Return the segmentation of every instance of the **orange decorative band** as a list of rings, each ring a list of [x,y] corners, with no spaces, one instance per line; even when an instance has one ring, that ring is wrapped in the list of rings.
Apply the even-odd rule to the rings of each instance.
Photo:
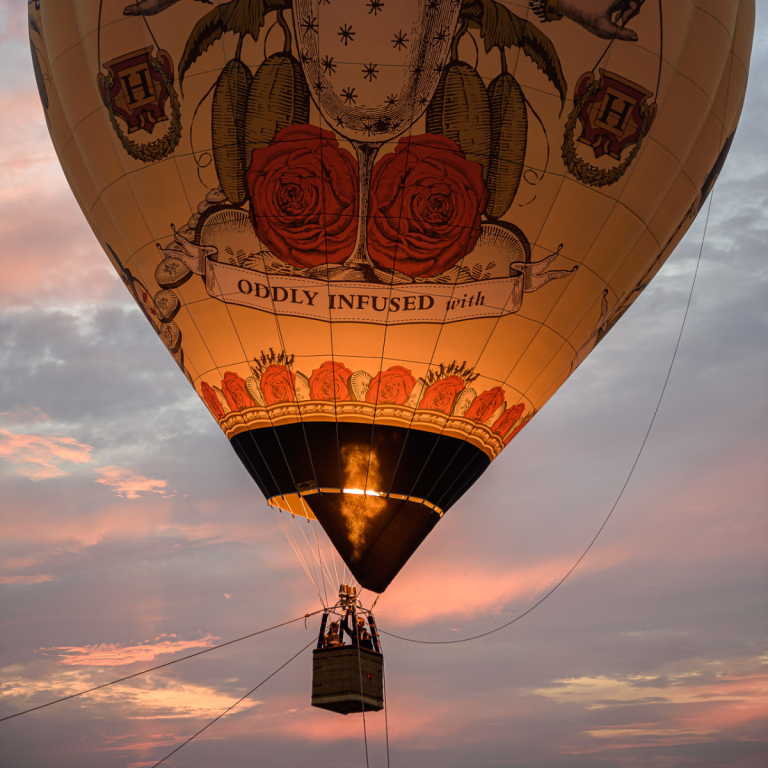
[[[354,422],[371,423],[415,429],[438,433],[468,441],[494,460],[503,449],[505,444],[501,436],[490,427],[462,417],[451,417],[434,411],[421,411],[403,406],[375,405],[357,402],[345,403],[310,402],[284,403],[276,406],[251,408],[227,414],[219,423],[228,438],[249,430],[266,428],[304,421]]]
[[[271,350],[264,352],[250,364],[251,375],[245,379],[233,371],[226,371],[219,385],[205,381],[200,382],[201,396],[229,439],[248,430],[267,428],[304,421],[329,421],[373,423],[439,433],[467,441],[494,459],[536,413],[523,402],[508,402],[509,395],[501,385],[484,390],[476,386],[479,375],[463,364],[436,365],[422,378],[417,378],[406,366],[394,365],[373,375],[363,370],[354,371],[338,360],[327,360],[308,375],[294,369],[294,357]]]

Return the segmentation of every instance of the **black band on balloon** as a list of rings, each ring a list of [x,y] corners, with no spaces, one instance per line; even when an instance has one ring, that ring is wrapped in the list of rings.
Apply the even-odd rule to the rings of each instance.
[[[278,505],[289,512],[296,501],[307,506],[323,527],[341,556],[363,587],[378,592],[383,591],[439,520],[442,514],[454,504],[482,474],[491,462],[485,453],[467,442],[441,434],[377,424],[371,437],[371,425],[362,423],[306,422],[240,433],[230,440],[234,449],[266,498],[293,497]],[[341,456],[334,448],[341,445]]]
[[[304,422],[248,431],[235,435],[231,440],[232,446],[266,498],[308,490],[314,485],[320,488],[352,489],[424,499],[444,511],[450,508],[486,469],[491,462],[485,453],[464,441],[441,434],[376,424],[371,442],[371,425],[362,423]],[[452,477],[446,477],[445,469],[450,463]],[[341,463],[335,448],[341,446]]]

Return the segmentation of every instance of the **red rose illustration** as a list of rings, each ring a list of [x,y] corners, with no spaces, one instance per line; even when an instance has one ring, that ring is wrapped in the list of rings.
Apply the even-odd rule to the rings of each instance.
[[[290,125],[278,132],[269,146],[254,150],[246,178],[251,204],[251,218],[259,239],[277,256],[295,267],[312,267],[327,263],[341,263],[350,255],[356,242],[358,219],[358,165],[351,153],[339,147],[333,133],[311,125]]]
[[[449,376],[444,379],[436,381],[427,388],[422,397],[417,407],[442,412],[446,414],[450,414],[456,397],[461,393],[465,387],[465,383],[462,378],[455,376]]]
[[[481,231],[481,215],[488,198],[480,164],[467,160],[456,143],[444,136],[422,135],[401,138],[394,153],[385,156],[377,162],[373,170],[368,223],[368,246],[371,257],[382,269],[394,268],[412,277],[430,277],[451,268],[473,249]]]
[[[203,381],[201,384],[201,389],[203,398],[214,416],[218,420],[224,418],[225,413],[214,390],[207,382]]]
[[[245,380],[235,373],[228,371],[225,374],[221,387],[228,404],[232,411],[255,406],[254,402],[247,390]]]
[[[321,365],[319,369],[314,370],[309,378],[310,396],[312,400],[334,400],[341,401],[350,399],[348,384],[352,371],[339,362],[327,361]]]
[[[492,431],[498,434],[503,438],[507,432],[520,417],[525,409],[525,405],[521,403],[507,409],[492,425]]]
[[[489,419],[496,410],[501,406],[504,401],[504,392],[502,387],[494,387],[475,398],[469,408],[464,415],[465,418],[478,422],[483,422]]]
[[[402,405],[407,401],[416,383],[411,371],[401,366],[392,366],[386,371],[382,371],[373,378],[367,391],[365,400],[370,403]]]
[[[273,364],[268,366],[261,376],[260,384],[264,399],[267,406],[279,403],[293,401],[295,398],[295,375],[284,366],[276,364]]]

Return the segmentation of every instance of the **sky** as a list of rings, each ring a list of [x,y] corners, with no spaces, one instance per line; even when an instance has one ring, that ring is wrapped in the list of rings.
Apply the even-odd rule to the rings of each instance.
[[[741,125],[714,197],[687,323],[657,418],[627,489],[597,542],[569,579],[524,619],[483,639],[451,645],[420,645],[384,636],[388,711],[365,717],[370,766],[386,766],[387,729],[390,765],[402,768],[597,768],[763,768],[768,762],[768,454],[768,148],[768,0],[759,0],[753,67]],[[47,134],[30,62],[24,2],[0,0],[0,524],[0,717],[318,610],[317,597],[260,493],[113,271],[68,190]],[[648,429],[675,349],[704,234],[706,208],[663,270],[607,338],[428,538],[375,608],[379,626],[390,633],[421,640],[456,640],[493,629],[520,615],[556,585],[582,553],[616,502]],[[0,724],[2,763],[18,768],[150,767],[310,642],[318,629],[315,617],[139,678]],[[310,708],[311,655],[306,652],[167,763],[177,768],[365,766],[363,720]]]

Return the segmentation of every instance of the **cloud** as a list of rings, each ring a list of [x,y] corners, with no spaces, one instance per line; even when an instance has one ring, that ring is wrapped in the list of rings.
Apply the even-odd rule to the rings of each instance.
[[[228,695],[208,686],[171,682],[167,682],[165,687],[127,690],[123,698],[115,691],[109,698],[119,704],[124,697],[125,703],[133,707],[136,713],[128,715],[129,719],[140,720],[148,720],[174,718],[210,718],[218,715],[241,699],[242,694]],[[233,713],[259,706],[263,701],[245,699]]]
[[[148,720],[178,718],[209,718],[218,715],[237,701],[247,689],[243,689],[242,693],[224,693],[210,686],[179,682],[157,675],[142,677],[135,686],[124,684],[95,691],[82,699],[83,706],[96,705],[102,718],[104,714],[104,705],[108,704],[120,710],[122,716],[132,720]],[[0,670],[4,681],[0,687],[0,696],[13,701],[18,706],[31,706],[55,698],[61,698],[98,685],[103,681],[83,670],[52,672],[42,684],[40,680],[23,676],[18,665]],[[246,699],[234,712],[257,706],[263,702],[256,700]]]
[[[753,76],[744,121],[718,188],[686,332],[653,433],[622,503],[591,553],[560,591],[523,621],[484,640],[455,646],[418,646],[385,638],[390,736],[402,765],[550,768],[754,768],[765,765],[766,662],[751,663],[765,635],[765,595],[766,323],[768,200],[764,134],[768,110],[768,79]],[[70,194],[47,135],[30,68],[25,6],[17,0],[0,0],[14,48],[3,63],[0,180],[0,305],[0,426],[13,433],[72,436],[92,449],[86,466],[51,459],[70,478],[35,484],[15,470],[40,465],[6,459],[0,505],[3,588],[10,618],[2,641],[19,669],[2,671],[4,715],[126,674],[194,651],[181,648],[210,632],[229,639],[246,633],[238,605],[254,605],[255,629],[307,611],[311,588],[245,470],[115,275]],[[632,463],[660,392],[680,326],[700,242],[693,233],[655,282],[585,364],[429,537],[376,607],[382,629],[422,639],[455,639],[499,626],[528,608],[572,565],[608,512]],[[40,738],[40,713],[16,720],[5,735],[3,753],[13,767],[121,765],[148,768],[281,663],[289,638],[268,634],[253,653],[241,645],[119,686],[45,710],[46,733]],[[362,764],[362,722],[309,708],[309,651],[262,690],[268,704],[222,721],[196,741],[183,761],[205,765],[250,765],[256,747],[263,762],[298,766],[333,753],[345,765]],[[119,490],[93,469],[115,467],[166,485]],[[366,715],[372,766],[385,765],[383,713]],[[753,73],[768,66],[764,22]]]
[[[560,581],[573,565],[578,555],[569,554],[564,556],[541,558],[532,564],[513,566],[508,564],[488,565],[480,555],[462,562],[459,569],[435,557],[416,561],[410,569],[407,580],[395,581],[382,600],[382,616],[389,616],[389,605],[395,606],[397,624],[410,625],[451,617],[483,614],[496,615],[504,613],[506,622],[515,616],[504,610],[514,599],[532,600],[542,595]],[[617,550],[612,552],[606,550],[582,563],[574,579],[581,574],[609,569],[626,560],[629,553]]]
[[[18,433],[0,429],[0,458],[4,458],[16,465],[16,474],[29,478],[36,481],[69,475],[61,466],[66,463],[75,464],[89,463],[92,459],[90,453],[93,447],[79,442],[73,438],[53,435],[47,436]]]
[[[166,498],[173,496],[175,492],[168,493],[165,489],[167,484],[167,480],[149,478],[134,473],[127,468],[116,466],[109,466],[96,469],[95,473],[99,476],[96,482],[112,488],[118,496],[130,499],[139,499],[141,493],[151,493],[158,494]]]
[[[0,577],[0,584],[10,585],[13,584],[26,584],[24,585],[36,584],[44,582],[53,581],[54,577],[49,574],[37,574],[33,575],[24,575],[6,576]]]
[[[122,646],[118,643],[90,645],[57,647],[40,649],[46,651],[59,651],[60,664],[71,666],[118,666],[130,664],[138,661],[149,662],[162,655],[173,654],[186,650],[207,648],[213,645],[212,641],[220,639],[210,634],[196,640],[169,639],[177,636],[173,635],[162,635],[153,642],[128,646]]]
[[[0,412],[0,417],[5,417],[6,420],[17,423],[34,424],[50,421],[50,416],[43,411],[39,407],[33,406],[25,408],[19,405],[15,405],[12,409],[4,412]]]
[[[587,710],[610,710],[598,725],[587,729],[585,735],[611,743],[611,748],[633,746],[645,744],[668,745],[715,740],[728,731],[768,718],[768,674],[760,670],[760,659],[751,659],[753,672],[742,674],[731,673],[728,668],[734,661],[709,661],[698,659],[696,668],[668,675],[640,675],[623,677],[602,675],[553,681],[549,686],[533,689],[530,693],[552,699],[562,705],[578,705]],[[623,718],[613,713],[617,707],[630,708],[630,713]],[[608,723],[620,719],[619,723]]]

